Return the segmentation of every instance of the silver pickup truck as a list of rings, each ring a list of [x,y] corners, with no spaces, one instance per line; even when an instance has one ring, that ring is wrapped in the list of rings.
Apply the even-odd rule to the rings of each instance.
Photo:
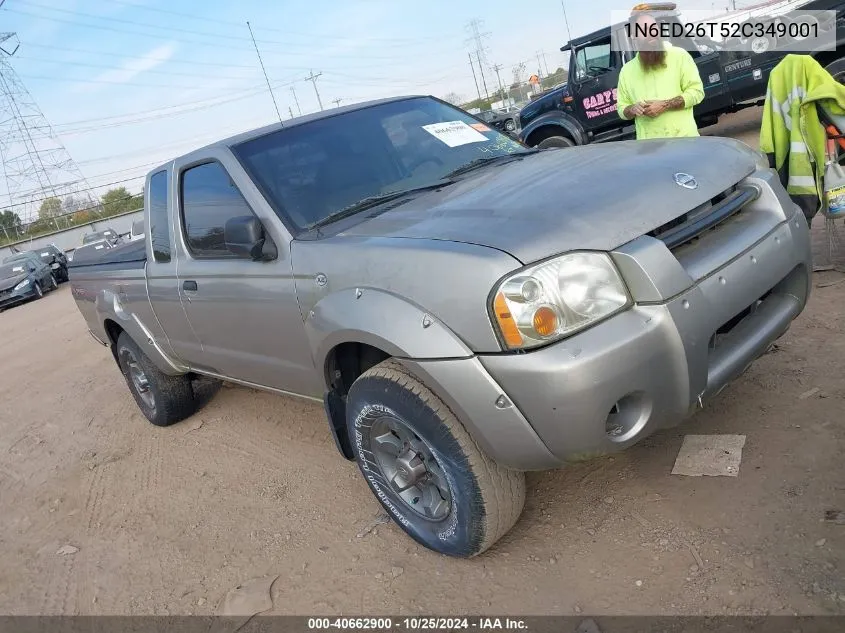
[[[464,112],[431,97],[406,97],[362,104],[293,119],[210,145],[151,170],[145,182],[145,238],[73,264],[70,271],[73,296],[94,338],[110,349],[141,411],[155,425],[170,425],[196,411],[192,382],[200,375],[324,402],[330,431],[342,456],[357,462],[367,484],[398,525],[420,544],[447,555],[466,557],[484,552],[515,524],[525,503],[524,473],[625,449],[658,429],[679,423],[714,397],[784,334],[808,301],[812,265],[808,225],[761,154],[730,139],[704,138],[598,144],[564,150],[531,150]]]

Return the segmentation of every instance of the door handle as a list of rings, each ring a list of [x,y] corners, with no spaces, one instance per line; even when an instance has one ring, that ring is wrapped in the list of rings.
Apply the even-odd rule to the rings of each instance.
[[[187,280],[183,282],[183,290],[188,291],[194,291],[194,292],[198,290],[198,285],[196,281],[191,280]]]

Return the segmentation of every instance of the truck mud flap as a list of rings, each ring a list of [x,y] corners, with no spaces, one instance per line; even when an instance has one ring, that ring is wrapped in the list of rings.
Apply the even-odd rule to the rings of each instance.
[[[337,448],[343,457],[350,461],[354,460],[354,453],[346,422],[346,408],[344,399],[334,391],[327,391],[324,396],[324,405],[333,439]]]

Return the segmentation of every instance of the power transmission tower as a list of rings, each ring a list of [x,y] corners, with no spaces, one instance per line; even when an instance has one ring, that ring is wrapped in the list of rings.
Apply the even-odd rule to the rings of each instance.
[[[341,98],[337,98],[333,100],[332,99],[332,103],[335,103],[336,107],[339,107],[343,99]]]
[[[476,75],[471,53],[468,53],[470,63],[474,80],[476,86],[479,102],[481,99],[481,95]]]
[[[25,223],[36,219],[45,200],[55,198],[57,203],[45,208],[43,215],[50,218],[57,229],[69,226],[67,219],[61,225],[58,216],[83,208],[93,208],[99,205],[99,200],[91,192],[91,187],[51,127],[35,101],[13,69],[9,61],[19,47],[15,33],[1,33],[0,38],[0,156],[9,208]]]
[[[486,84],[486,80],[483,70],[484,66],[487,65],[486,56],[486,48],[483,42],[491,34],[488,32],[481,32],[480,29],[483,24],[482,20],[476,18],[472,20],[467,24],[467,28],[470,32],[471,36],[467,41],[475,46],[476,59],[478,63],[480,73],[485,91],[485,97],[489,100],[489,93]]]
[[[315,75],[312,70],[309,76],[304,79],[307,81],[311,81],[314,87],[315,93],[317,97],[318,103],[321,111],[323,111],[323,107],[317,87],[316,82],[317,78],[321,77],[321,72]]]
[[[302,113],[300,105],[296,94],[295,87],[291,85],[290,89],[293,94],[294,99],[297,106],[297,111],[298,109],[299,116],[302,116]]]

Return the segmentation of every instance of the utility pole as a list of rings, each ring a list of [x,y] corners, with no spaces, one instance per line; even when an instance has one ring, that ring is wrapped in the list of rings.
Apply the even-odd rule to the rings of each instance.
[[[550,75],[545,55],[544,51],[540,51],[543,59],[544,66],[546,73],[547,77],[548,76]]]
[[[501,92],[503,96],[504,91],[503,86],[501,81],[500,72],[503,68],[502,65],[498,64],[492,67],[493,69],[496,73],[498,81],[500,94]]]
[[[542,78],[542,66],[540,60],[540,53],[538,52],[536,53],[536,57],[538,64],[538,76]]]
[[[315,93],[317,97],[318,103],[321,111],[323,111],[323,107],[317,87],[316,83],[316,79],[320,77],[322,73],[318,73],[315,75],[312,70],[309,76],[304,79],[307,81],[311,81],[314,87]]]
[[[471,67],[473,76],[477,91],[479,101],[481,100],[481,96],[479,86],[478,84],[471,53],[468,53],[470,65]]]
[[[291,85],[290,89],[293,95],[295,102],[297,106],[299,116],[302,116],[302,113],[300,105],[296,94],[295,87]]]
[[[483,42],[484,38],[489,37],[490,32],[481,32],[480,28],[483,24],[482,20],[475,18],[466,25],[472,36],[466,41],[475,45],[476,58],[481,76],[483,85],[485,89],[485,97],[489,100],[489,93],[486,84],[486,79],[484,75],[483,68],[486,62],[485,49]]]
[[[339,107],[342,100],[342,98],[337,98],[331,101],[336,104],[336,107]]]

